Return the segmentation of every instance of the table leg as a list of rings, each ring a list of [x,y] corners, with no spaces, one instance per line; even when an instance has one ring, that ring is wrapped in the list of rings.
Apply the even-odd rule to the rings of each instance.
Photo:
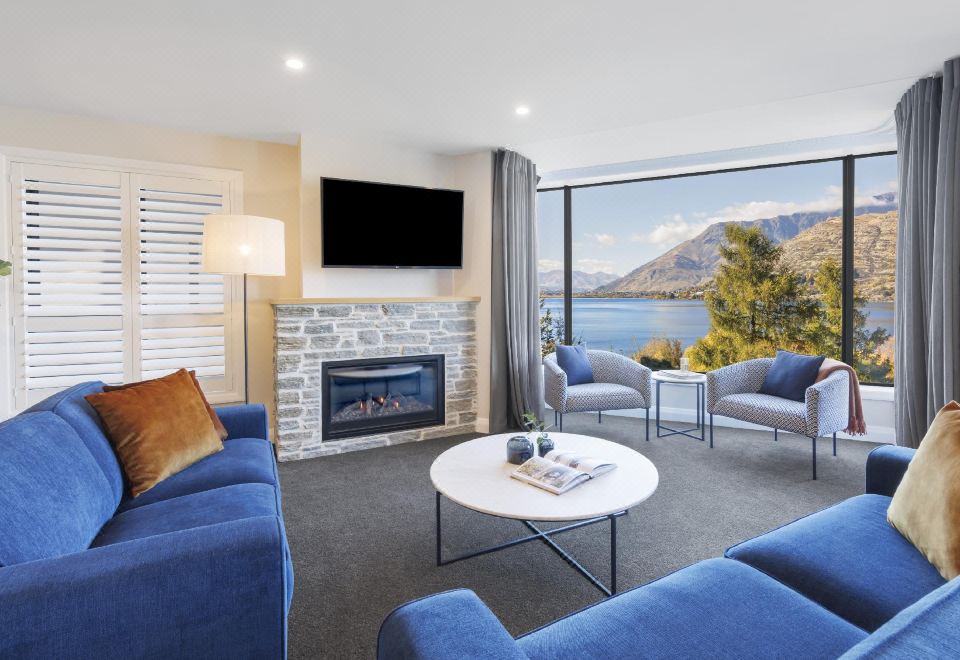
[[[660,438],[660,416],[661,394],[661,383],[658,379],[656,382],[656,437]]]
[[[441,495],[439,491],[436,491],[436,558],[437,566],[442,566],[441,553],[441,519],[440,515]]]
[[[610,541],[611,563],[611,580],[610,591],[612,595],[617,593],[617,523],[615,514],[608,516],[610,523],[610,530],[611,536]]]

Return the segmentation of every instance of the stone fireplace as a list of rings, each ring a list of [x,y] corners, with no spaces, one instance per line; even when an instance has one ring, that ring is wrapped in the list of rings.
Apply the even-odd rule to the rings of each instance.
[[[277,415],[276,436],[279,460],[293,460],[475,431],[477,418],[476,298],[400,299],[303,299],[275,302],[275,399]]]

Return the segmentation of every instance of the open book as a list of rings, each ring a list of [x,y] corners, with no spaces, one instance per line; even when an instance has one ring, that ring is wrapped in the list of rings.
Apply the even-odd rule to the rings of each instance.
[[[552,450],[543,457],[534,456],[518,467],[510,476],[556,494],[562,494],[582,483],[612,470],[616,467],[615,463],[585,456],[571,451]]]

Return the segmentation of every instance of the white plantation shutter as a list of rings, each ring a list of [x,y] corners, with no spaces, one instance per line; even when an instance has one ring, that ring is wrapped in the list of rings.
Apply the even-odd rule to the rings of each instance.
[[[203,215],[214,212],[231,212],[232,180],[165,177],[105,169],[13,162],[10,168],[14,275],[15,405],[18,411],[72,384],[89,380],[119,383],[161,376],[182,367],[195,369],[210,402],[238,401],[243,398],[242,294],[234,277],[200,273],[200,246]]]
[[[125,317],[129,311],[124,292],[123,246],[126,209],[123,177],[120,173],[73,168],[14,164],[12,170],[15,291],[19,294],[21,312],[14,320],[17,344],[16,379],[16,405],[19,410],[65,387],[87,380],[102,380],[109,383],[120,383],[130,374],[125,370],[124,347]]]
[[[144,378],[158,377],[182,367],[195,370],[208,395],[226,395],[238,388],[239,382],[228,360],[242,352],[242,346],[231,345],[234,324],[243,322],[230,303],[235,293],[235,278],[200,272],[203,219],[207,214],[229,212],[229,186],[226,182],[170,177],[135,175],[133,179],[136,199],[136,218],[138,233],[138,283],[140,335],[140,370]]]

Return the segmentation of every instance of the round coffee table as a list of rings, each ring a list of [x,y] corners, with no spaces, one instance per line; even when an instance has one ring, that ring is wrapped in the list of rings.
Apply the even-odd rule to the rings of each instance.
[[[629,447],[594,437],[565,433],[550,433],[558,449],[571,450],[617,463],[617,469],[584,483],[561,495],[556,495],[510,477],[517,466],[506,462],[506,442],[514,433],[483,437],[459,444],[442,453],[431,466],[430,475],[436,491],[436,557],[438,567],[540,539],[607,596],[616,593],[616,519],[651,496],[658,486],[658,471],[650,460]],[[468,509],[489,515],[522,521],[534,534],[450,559],[442,559],[441,495]],[[550,538],[561,533],[604,521],[610,521],[611,580],[609,589]],[[559,521],[572,523],[554,529],[542,530],[532,521]]]

